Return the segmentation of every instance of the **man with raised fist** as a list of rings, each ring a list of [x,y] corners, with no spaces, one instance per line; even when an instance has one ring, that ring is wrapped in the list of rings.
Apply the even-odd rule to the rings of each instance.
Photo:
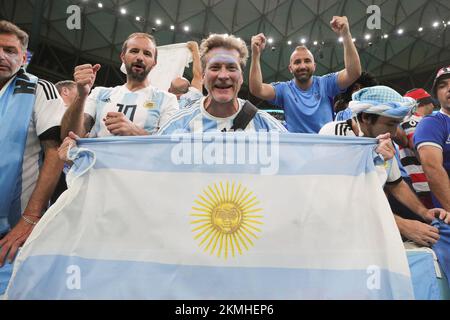
[[[146,33],[132,33],[124,43],[120,57],[126,68],[127,74],[127,82],[123,85],[112,88],[98,87],[91,91],[95,81],[97,73],[102,67],[98,64],[94,65],[88,64],[77,66],[74,73],[74,79],[77,85],[77,96],[75,100],[68,108],[63,118],[61,126],[61,137],[65,138],[72,131],[79,136],[86,136],[89,132],[89,137],[122,136],[147,135],[156,132],[161,125],[178,110],[178,104],[175,96],[150,85],[149,73],[157,62],[157,49],[154,37]]]
[[[260,56],[266,45],[265,35],[261,33],[252,37],[251,43],[252,53],[252,58],[249,81],[250,92],[257,97],[284,109],[287,128],[290,132],[307,133],[318,133],[322,126],[329,122],[333,121],[333,97],[342,92],[361,76],[360,60],[350,32],[347,17],[334,16],[330,22],[332,30],[337,33],[344,46],[344,55],[345,69],[322,76],[314,76],[316,65],[313,55],[304,45],[296,47],[290,58],[290,62],[288,68],[294,79],[284,82],[277,82],[269,84],[263,83],[260,61]]]

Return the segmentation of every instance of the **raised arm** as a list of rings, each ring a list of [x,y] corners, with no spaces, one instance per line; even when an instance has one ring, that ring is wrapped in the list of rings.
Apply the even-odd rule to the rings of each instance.
[[[192,52],[193,62],[192,68],[193,72],[193,77],[191,82],[191,86],[199,90],[200,91],[202,91],[202,68],[200,58],[199,47],[197,42],[193,41],[188,41],[190,42],[187,42],[188,49]]]
[[[84,113],[84,107],[91,89],[95,81],[96,75],[100,67],[99,63],[93,66],[89,64],[86,64],[75,67],[74,79],[77,84],[78,95],[72,104],[67,109],[63,117],[61,124],[61,139],[63,140],[71,130],[79,136],[84,136],[92,127],[94,123],[94,119],[89,115]]]
[[[251,93],[255,96],[261,99],[266,100],[273,100],[276,95],[275,90],[272,85],[263,83],[263,79],[261,70],[260,61],[261,52],[264,50],[266,43],[266,39],[263,33],[253,36],[251,40],[252,55],[250,71],[249,78],[249,88]]]
[[[345,89],[348,87],[360,77],[361,73],[361,65],[359,55],[355,46],[353,42],[351,34],[347,17],[332,16],[333,17],[330,23],[333,31],[341,37],[342,37],[344,49],[344,59],[345,69],[341,70],[338,75],[338,85],[340,89]]]

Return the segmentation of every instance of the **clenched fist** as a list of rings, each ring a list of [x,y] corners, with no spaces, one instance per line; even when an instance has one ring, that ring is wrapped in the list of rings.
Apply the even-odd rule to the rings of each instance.
[[[187,43],[187,47],[190,51],[194,53],[195,52],[199,52],[199,46],[197,42],[195,41],[188,41]]]
[[[251,46],[253,54],[261,54],[261,53],[264,49],[266,45],[266,38],[264,34],[263,33],[259,33],[261,34],[256,35],[251,38]]]
[[[346,16],[341,17],[339,16],[333,16],[332,20],[330,22],[331,27],[334,32],[341,36],[345,35],[349,33],[349,25],[348,20]]]
[[[93,66],[90,64],[80,65],[75,67],[74,76],[74,80],[77,84],[78,94],[81,97],[85,97],[89,95],[91,89],[94,84],[96,77],[96,75],[101,66],[97,64]]]
[[[390,133],[386,133],[376,137],[377,140],[378,138],[378,144],[376,150],[376,152],[382,155],[384,159],[384,160],[388,160],[392,159],[395,155],[395,149],[392,143],[392,141],[390,137]]]

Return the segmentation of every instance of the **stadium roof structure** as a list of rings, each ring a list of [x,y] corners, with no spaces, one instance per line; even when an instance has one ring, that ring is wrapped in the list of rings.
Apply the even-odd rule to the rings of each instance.
[[[342,44],[330,27],[330,21],[334,15],[346,15],[350,21],[351,31],[360,55],[363,69],[372,73],[384,83],[403,93],[414,87],[430,88],[437,67],[450,64],[450,2],[446,0],[373,0],[201,0],[96,0],[73,1],[65,0],[0,0],[0,18],[16,23],[31,35],[30,47],[34,54],[30,67],[31,72],[53,81],[71,78],[74,66],[86,62],[101,63],[105,68],[99,73],[98,84],[109,86],[122,83],[124,78],[119,69],[119,56],[122,43],[131,32],[149,32],[155,36],[159,46],[191,40],[199,41],[211,33],[224,33],[233,34],[245,40],[249,46],[252,35],[262,32],[272,41],[262,55],[262,69],[265,82],[280,81],[292,79],[287,67],[291,52],[299,43],[308,46],[316,57],[318,75],[340,70],[344,67]],[[67,20],[71,14],[67,13],[69,5],[76,5],[80,8],[81,28],[73,30],[67,29]],[[370,5],[377,5],[380,9],[381,29],[368,29],[367,20],[373,18],[373,11],[367,13]],[[248,80],[248,69],[244,77]]]

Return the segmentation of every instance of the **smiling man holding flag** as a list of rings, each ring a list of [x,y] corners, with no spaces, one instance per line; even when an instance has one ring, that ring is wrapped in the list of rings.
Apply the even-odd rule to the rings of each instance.
[[[244,41],[233,36],[213,34],[201,42],[200,51],[203,74],[203,84],[208,92],[206,97],[197,101],[189,108],[178,113],[172,118],[160,129],[159,134],[169,134],[175,132],[197,132],[220,131],[225,132],[241,130],[252,131],[269,131],[286,132],[285,128],[274,118],[267,113],[259,110],[249,102],[238,98],[238,94],[243,82],[243,72],[248,56],[248,50]]]
[[[69,156],[74,163],[68,177],[68,189],[45,216],[18,257],[6,297],[12,299],[257,299],[413,299],[409,269],[399,233],[380,184],[373,158],[376,139],[328,137],[279,133],[279,123],[260,111],[238,116],[246,103],[236,98],[242,79],[239,50],[227,46],[204,51],[205,72],[204,79],[209,95],[197,105],[178,113],[160,131],[160,136],[79,139],[77,148],[70,149]],[[60,153],[66,153],[69,143],[67,139]],[[319,194],[327,195],[318,202]],[[232,132],[241,129],[247,132]]]

